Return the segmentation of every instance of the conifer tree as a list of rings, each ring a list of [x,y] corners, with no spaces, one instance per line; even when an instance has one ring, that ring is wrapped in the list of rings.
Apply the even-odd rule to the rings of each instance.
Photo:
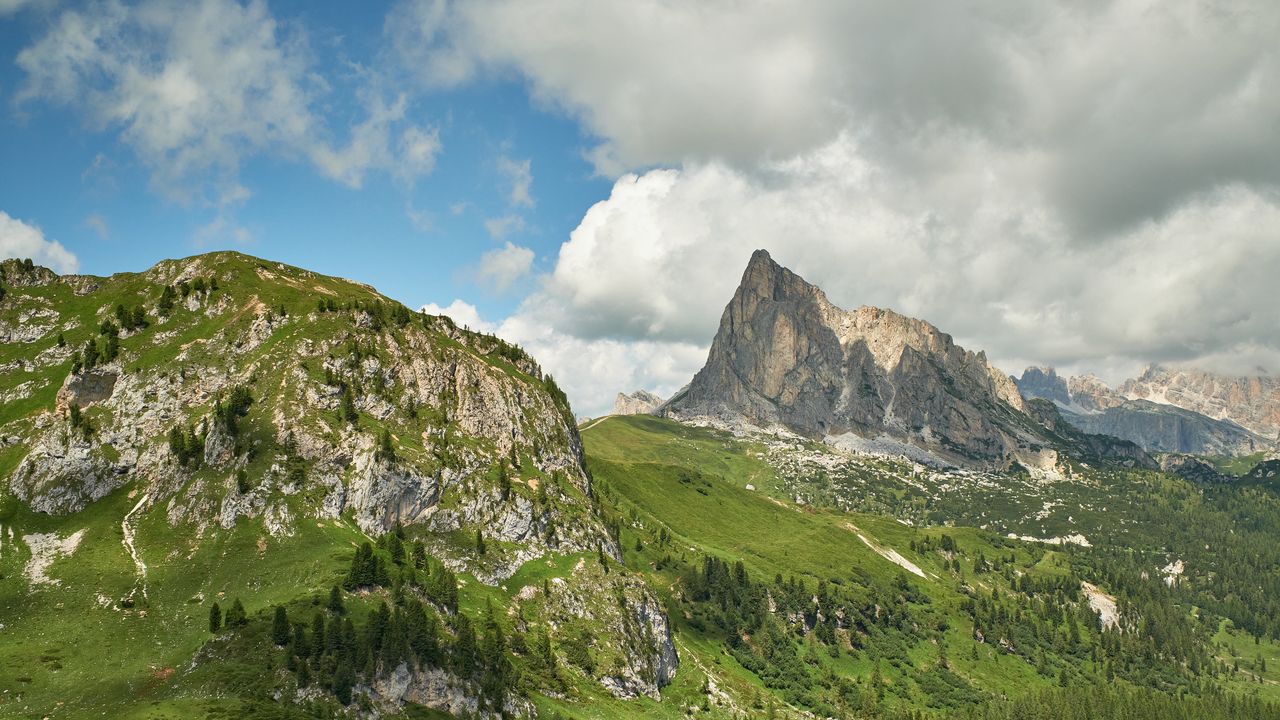
[[[509,500],[512,492],[512,483],[507,468],[506,463],[499,461],[498,477],[499,487],[502,501],[505,502]]]
[[[353,394],[349,386],[343,388],[339,409],[339,416],[341,420],[349,424],[353,424],[357,422],[359,416],[356,408]]]
[[[288,644],[292,636],[291,628],[287,616],[286,608],[278,604],[275,609],[272,632],[272,640],[276,646],[282,647]]]
[[[232,606],[227,610],[224,622],[224,626],[228,628],[239,627],[247,624],[247,615],[244,607],[238,596],[233,602]]]
[[[222,613],[220,607],[217,602],[214,602],[210,608],[209,617],[209,624],[210,632],[215,634],[220,630],[222,621]]]

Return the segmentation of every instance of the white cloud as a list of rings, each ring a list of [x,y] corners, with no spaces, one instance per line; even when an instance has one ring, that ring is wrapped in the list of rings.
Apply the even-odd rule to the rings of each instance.
[[[1022,162],[993,171],[1019,173],[1020,185],[1038,193],[1084,242],[1168,211],[1191,196],[1225,183],[1280,185],[1280,92],[1280,56],[1271,50],[1280,28],[1280,4],[1262,0],[1219,7],[1195,0],[1106,0],[1094,3],[949,3],[939,6],[897,1],[768,3],[727,0],[679,4],[489,0],[463,3],[411,0],[396,10],[395,40],[410,68],[431,85],[457,84],[484,72],[519,72],[537,100],[578,118],[602,143],[590,152],[600,171],[613,177],[629,169],[719,160],[751,173],[764,163],[813,152],[845,133],[858,138],[864,154],[886,170],[916,177],[981,174],[987,157],[964,154],[965,145],[980,141],[991,153],[1020,157]]]
[[[676,376],[687,381],[702,363],[720,317],[754,248],[768,248],[777,260],[824,288],[837,305],[884,305],[930,321],[972,349],[985,349],[996,363],[1015,373],[1029,360],[1085,369],[1134,368],[1145,361],[1189,362],[1247,344],[1280,351],[1280,317],[1271,311],[1273,277],[1280,277],[1280,198],[1238,185],[1201,195],[1173,214],[1082,249],[1044,207],[1025,207],[1011,190],[989,180],[943,206],[859,157],[857,145],[846,138],[818,151],[770,168],[770,179],[762,180],[717,163],[625,176],[616,183],[610,198],[591,208],[560,251],[555,268],[502,329],[544,325],[541,335],[527,330],[514,338],[545,339],[531,346],[552,372],[568,377],[574,403],[589,408],[648,379],[650,389],[669,390]],[[602,353],[610,362],[588,363],[579,353]]]
[[[583,406],[639,385],[649,366],[678,367],[686,379],[703,360],[685,347],[705,348],[752,249],[764,247],[845,305],[876,304],[923,317],[1014,370],[1025,360],[1115,371],[1148,361],[1211,363],[1226,350],[1263,356],[1280,350],[1280,323],[1268,291],[1280,273],[1280,92],[1280,56],[1272,49],[1280,28],[1280,5],[1262,0],[1221,6],[1191,0],[921,5],[913,2],[797,3],[716,2],[680,4],[490,0],[463,3],[405,2],[396,11],[392,42],[426,86],[451,86],[485,74],[516,74],[526,81],[535,101],[575,117],[600,143],[588,152],[599,172],[617,178],[610,198],[590,209],[560,251],[555,268],[503,328],[517,328]]]
[[[427,175],[434,169],[436,158],[442,149],[438,128],[425,129],[415,126],[409,126],[403,130],[399,143],[401,164],[398,170],[404,176],[408,178]]]
[[[514,160],[504,155],[498,158],[497,167],[499,172],[510,185],[508,199],[511,206],[531,208],[536,204],[530,193],[533,180],[531,170],[531,160],[527,159],[520,161]]]
[[[291,25],[286,31],[261,1],[203,0],[193,4],[153,0],[134,5],[111,1],[59,13],[45,34],[18,54],[17,62],[27,77],[16,98],[21,104],[38,100],[80,108],[99,129],[114,129],[152,171],[152,185],[157,191],[179,199],[200,198],[218,205],[224,195],[242,190],[235,178],[245,158],[261,153],[311,161],[325,176],[357,188],[369,170],[384,170],[407,182],[431,170],[440,142],[434,131],[407,124],[403,95],[389,102],[371,89],[359,97],[367,116],[352,127],[345,145],[335,144],[317,107],[330,88],[313,70],[306,38]]]
[[[420,312],[435,315],[444,315],[449,317],[456,323],[477,332],[488,333],[494,332],[496,328],[494,324],[484,320],[480,315],[476,307],[460,299],[455,299],[447,306],[440,306],[433,303],[429,303],[419,308]]]
[[[449,316],[457,323],[477,332],[492,333],[523,346],[548,370],[557,377],[557,382],[571,396],[575,413],[595,416],[607,413],[619,388],[635,389],[648,388],[666,397],[671,395],[689,380],[688,368],[705,360],[706,349],[692,344],[660,342],[629,342],[605,339],[586,340],[561,333],[529,312],[519,312],[499,322],[485,320],[473,305],[456,298],[446,307],[432,303],[420,307],[421,312]]]
[[[84,220],[84,225],[93,231],[99,238],[104,239],[108,238],[110,234],[108,224],[105,218],[99,214],[91,214]]]
[[[502,240],[511,234],[522,231],[525,226],[524,218],[518,215],[511,214],[499,217],[486,219],[484,222],[484,226],[490,237],[496,240]]]
[[[0,211],[0,257],[9,258],[31,258],[36,264],[48,267],[61,274],[76,273],[79,268],[78,258],[58,242],[46,238],[38,227],[31,225]]]
[[[363,95],[368,117],[351,130],[350,137],[345,147],[336,148],[320,143],[310,148],[310,155],[323,174],[352,188],[360,188],[368,171],[377,169],[386,170],[399,180],[411,185],[416,178],[429,174],[434,168],[437,156],[442,148],[438,130],[434,128],[427,129],[414,125],[405,125],[409,102],[407,95],[401,94],[389,105],[377,92],[367,91]],[[397,126],[402,126],[398,140],[392,140]]]
[[[706,360],[706,348],[690,343],[655,341],[627,341],[611,339],[585,339],[561,332],[529,312],[519,312],[504,320],[494,331],[501,337],[520,344],[538,360],[570,397],[574,411],[579,415],[598,416],[608,412],[618,391],[647,389],[668,398],[690,380],[692,372]]]
[[[508,241],[503,247],[487,251],[482,254],[476,274],[478,280],[498,292],[505,292],[516,282],[529,274],[535,254],[531,249],[515,245]]]

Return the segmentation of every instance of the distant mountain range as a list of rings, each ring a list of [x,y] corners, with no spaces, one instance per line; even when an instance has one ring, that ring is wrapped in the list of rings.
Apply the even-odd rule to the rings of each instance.
[[[1085,432],[1106,434],[1134,442],[1148,451],[1213,455],[1244,455],[1273,448],[1278,428],[1271,419],[1280,407],[1280,387],[1271,377],[1225,377],[1194,370],[1171,370],[1151,365],[1139,378],[1128,380],[1115,390],[1093,376],[1062,377],[1052,368],[1027,368],[1016,382],[1023,397],[1051,400],[1069,423]]]

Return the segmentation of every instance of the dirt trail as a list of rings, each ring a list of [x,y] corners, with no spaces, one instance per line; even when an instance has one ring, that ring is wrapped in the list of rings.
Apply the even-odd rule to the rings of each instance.
[[[143,597],[147,597],[146,581],[147,571],[147,566],[141,559],[136,549],[134,541],[134,528],[130,522],[134,514],[142,508],[149,499],[149,494],[145,494],[124,518],[121,525],[123,533],[123,542],[137,569],[137,573],[140,579]]]

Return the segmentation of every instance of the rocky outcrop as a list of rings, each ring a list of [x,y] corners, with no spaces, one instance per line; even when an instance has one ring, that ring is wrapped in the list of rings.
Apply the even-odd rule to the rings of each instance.
[[[539,617],[564,644],[566,638],[580,637],[584,632],[588,638],[609,638],[608,642],[599,639],[589,651],[594,661],[594,677],[618,698],[659,697],[659,691],[674,679],[679,662],[665,610],[649,588],[639,579],[615,570],[606,572],[598,562],[581,560],[568,578],[557,578],[548,583],[546,593],[531,592],[526,597],[529,613]]]
[[[680,420],[703,418],[766,427],[780,425],[810,437],[836,437],[849,433],[868,438],[887,437],[908,442],[956,464],[1002,467],[1039,439],[1033,424],[1026,421],[1023,402],[1011,378],[989,365],[984,354],[969,352],[956,345],[950,337],[928,323],[879,308],[863,307],[848,312],[830,303],[821,290],[776,264],[764,250],[754,253],[738,289],[725,310],[706,363],[687,388],[663,406],[661,413]]]
[[[412,669],[404,662],[391,671],[380,676],[369,686],[356,689],[366,694],[377,707],[392,713],[400,711],[409,703],[445,713],[451,717],[495,718],[502,717],[535,717],[536,713],[529,701],[512,697],[507,699],[501,713],[483,709],[479,700],[479,693],[473,685],[444,670],[437,668]]]
[[[92,370],[68,375],[56,398],[56,404],[59,409],[65,409],[73,405],[81,409],[93,403],[105,401],[112,396],[118,375],[114,370]]]
[[[638,390],[630,394],[619,393],[615,399],[612,415],[620,415],[655,414],[655,412],[664,402],[663,398],[644,390]]]
[[[1199,484],[1217,484],[1229,482],[1233,479],[1217,471],[1214,467],[1199,459],[1191,456],[1171,454],[1161,458],[1160,469],[1164,472],[1179,476]]]

